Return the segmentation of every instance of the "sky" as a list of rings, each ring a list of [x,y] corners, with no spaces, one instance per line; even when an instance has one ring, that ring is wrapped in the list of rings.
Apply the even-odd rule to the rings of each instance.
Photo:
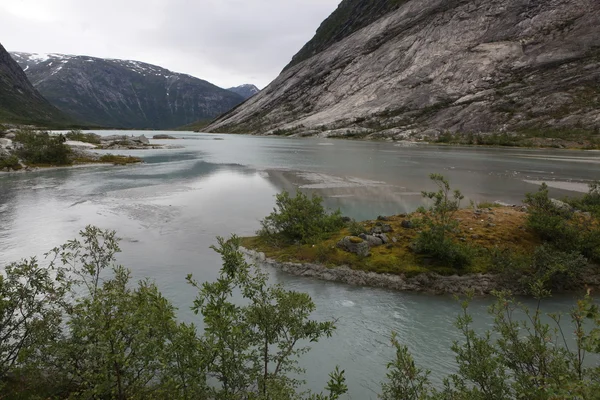
[[[58,53],[135,60],[155,64],[173,71],[192,75],[225,88],[250,83],[262,88],[273,80],[307,41],[311,39],[321,22],[334,11],[341,0],[0,0],[0,42],[7,50],[37,53]]]

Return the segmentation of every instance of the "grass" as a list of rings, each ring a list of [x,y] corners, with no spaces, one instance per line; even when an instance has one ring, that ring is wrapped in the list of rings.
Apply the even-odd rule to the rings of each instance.
[[[477,215],[472,209],[462,209],[457,212],[456,217],[459,222],[459,232],[454,235],[454,239],[467,245],[472,251],[474,258],[472,265],[459,271],[443,265],[428,257],[414,253],[411,246],[418,234],[419,219],[423,216],[417,213],[407,216],[392,216],[385,223],[392,227],[393,232],[389,234],[390,244],[372,248],[370,257],[360,257],[335,247],[338,241],[351,234],[348,228],[344,228],[330,238],[315,245],[276,245],[258,237],[243,238],[242,242],[245,247],[264,252],[267,257],[283,262],[319,263],[331,267],[346,265],[353,269],[379,273],[412,276],[425,272],[435,272],[443,275],[493,272],[492,254],[496,249],[501,248],[515,254],[532,252],[541,242],[533,233],[524,229],[527,214],[519,209],[494,205],[492,210]],[[416,229],[406,229],[401,226],[402,220],[411,219],[416,223]],[[365,221],[364,225],[369,230],[374,227],[377,221]],[[391,241],[393,237],[397,238],[395,243]]]

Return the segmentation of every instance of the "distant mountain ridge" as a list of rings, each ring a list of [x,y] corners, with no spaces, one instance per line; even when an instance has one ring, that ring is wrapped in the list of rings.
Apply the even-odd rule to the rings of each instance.
[[[227,90],[238,94],[244,98],[245,99],[247,99],[251,97],[260,92],[260,88],[259,90],[255,85],[251,84],[245,84],[235,87],[228,88]]]
[[[39,54],[12,52],[11,54],[25,72],[35,88],[55,106],[72,117],[85,122],[114,128],[165,129],[178,127],[203,119],[211,119],[229,110],[244,101],[244,97],[205,81],[186,74],[176,73],[158,66],[137,61],[99,58],[95,57],[58,54]]]
[[[69,124],[73,122],[65,115],[56,108],[51,105],[32,85],[23,71],[0,43],[0,122],[41,125],[49,126]]]

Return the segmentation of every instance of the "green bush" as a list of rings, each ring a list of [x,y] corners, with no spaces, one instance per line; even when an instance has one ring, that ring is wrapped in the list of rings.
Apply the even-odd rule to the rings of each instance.
[[[347,226],[352,237],[353,236],[359,236],[362,234],[366,234],[367,230],[365,226],[361,223],[353,219],[351,221],[347,223]]]
[[[69,140],[78,141],[94,144],[99,144],[101,143],[99,135],[92,133],[84,133],[80,130],[73,130],[69,132],[64,136]]]
[[[460,207],[460,203],[464,196],[457,190],[452,191],[449,183],[442,175],[436,174],[431,174],[430,178],[438,187],[438,191],[434,192],[422,192],[423,197],[433,201],[433,205],[427,210],[420,210],[421,212],[425,211],[422,223],[426,228],[419,233],[414,245],[414,249],[418,253],[430,256],[442,263],[457,269],[463,268],[469,265],[472,257],[468,248],[455,242],[449,235],[458,229],[458,221],[455,220],[454,215]]]
[[[0,170],[6,169],[11,170],[17,170],[21,169],[21,165],[20,165],[18,157],[14,155],[10,155],[8,156],[0,156]]]
[[[600,227],[592,220],[585,218],[574,211],[556,204],[548,196],[548,186],[544,183],[536,193],[528,193],[524,202],[528,207],[527,226],[543,239],[558,249],[564,251],[578,251],[587,258],[596,261],[600,261]],[[595,203],[597,194],[597,187],[593,185],[589,194],[584,198],[587,204],[593,207]]]
[[[52,136],[47,132],[38,132],[30,130],[20,130],[16,136],[15,141],[21,144],[17,151],[18,156],[28,164],[49,165],[69,165],[72,163],[71,158],[71,149],[63,143],[64,139],[59,136]]]
[[[301,192],[297,192],[295,197],[291,197],[288,192],[284,191],[276,196],[276,207],[271,214],[261,221],[262,229],[258,232],[259,236],[280,238],[289,243],[299,242],[304,244],[309,243],[314,243],[327,238],[334,232],[342,228],[344,224],[339,210],[332,213],[327,213],[322,204],[323,199],[315,194],[310,198]]]
[[[589,212],[597,218],[600,218],[600,181],[596,181],[589,184],[589,191],[581,198],[571,199],[567,199],[567,202],[572,206],[577,209],[585,212]]]
[[[568,332],[573,332],[574,344],[568,344],[563,327],[567,323],[561,320],[561,315],[542,315],[539,304],[533,311],[519,303],[508,293],[496,293],[497,301],[489,310],[494,322],[491,331],[477,332],[473,325],[473,318],[468,309],[472,294],[461,302],[462,310],[455,323],[461,334],[461,340],[454,342],[452,349],[455,354],[457,370],[445,377],[442,387],[434,387],[429,378],[430,371],[418,367],[408,349],[393,336],[392,343],[396,352],[395,357],[388,365],[387,379],[383,383],[380,398],[386,400],[446,400],[450,399],[491,400],[534,399],[540,400],[563,399],[597,400],[600,387],[600,368],[587,360],[589,353],[600,353],[600,311],[588,294],[569,314],[571,322]],[[541,290],[538,297],[549,294]]]

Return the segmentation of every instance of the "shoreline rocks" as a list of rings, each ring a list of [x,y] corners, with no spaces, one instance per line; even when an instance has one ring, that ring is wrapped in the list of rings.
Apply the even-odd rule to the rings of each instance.
[[[503,289],[508,289],[517,295],[526,294],[514,284],[510,284],[493,274],[474,274],[445,276],[434,273],[422,273],[412,277],[401,275],[383,274],[352,269],[347,266],[331,268],[319,264],[305,263],[281,262],[267,258],[264,253],[245,248],[241,248],[242,253],[257,264],[272,267],[296,276],[308,277],[327,281],[344,283],[356,286],[363,286],[381,288],[402,291],[409,291],[439,295],[456,294],[462,294],[469,290],[473,290],[478,295],[487,295],[496,290]]]

